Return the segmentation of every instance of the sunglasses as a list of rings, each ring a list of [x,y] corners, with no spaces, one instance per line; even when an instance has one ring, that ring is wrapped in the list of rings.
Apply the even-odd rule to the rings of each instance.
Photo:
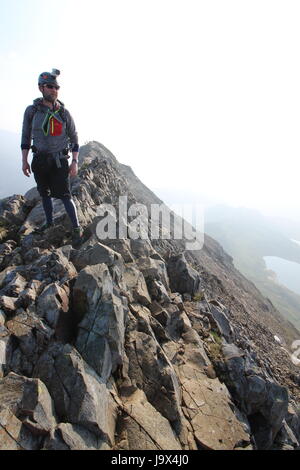
[[[44,85],[49,89],[54,89],[55,88],[57,90],[61,89],[60,88],[60,86],[48,84]]]

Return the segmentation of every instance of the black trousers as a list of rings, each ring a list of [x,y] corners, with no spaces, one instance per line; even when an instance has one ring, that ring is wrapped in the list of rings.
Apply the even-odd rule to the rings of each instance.
[[[46,154],[35,154],[31,163],[31,169],[34,175],[35,180],[37,184],[37,189],[41,197],[48,196],[55,198],[71,197],[70,186],[69,166],[67,158],[60,159],[61,164],[61,168],[58,168],[55,160],[52,155]]]

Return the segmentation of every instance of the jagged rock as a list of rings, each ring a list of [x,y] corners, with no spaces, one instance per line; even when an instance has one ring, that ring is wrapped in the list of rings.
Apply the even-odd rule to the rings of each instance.
[[[109,240],[111,239],[107,239],[102,241],[102,243],[108,246],[113,250],[121,255],[124,260],[125,263],[130,263],[134,261],[134,257],[132,256],[131,249],[130,241],[127,239],[115,239]]]
[[[17,242],[14,240],[7,240],[5,243],[1,244],[0,245],[0,256],[4,256],[10,254],[17,246]]]
[[[34,191],[31,195],[28,191],[27,195],[29,195],[30,199],[27,198],[32,209],[20,229],[20,233],[26,236],[31,233],[33,229],[40,227],[45,221],[45,215],[41,199]],[[61,200],[55,198],[52,199],[53,203],[54,221],[54,228],[48,231],[47,235],[52,233],[54,237],[58,237],[57,239],[59,240],[59,230],[62,236],[66,230],[65,228],[71,228],[70,222],[65,212],[63,204]],[[39,237],[40,241],[44,239],[44,237]]]
[[[171,302],[164,304],[163,309],[167,312],[168,316],[168,322],[167,320],[166,330],[169,337],[176,341],[180,340],[181,337],[186,325],[191,326],[189,321],[185,313],[179,308],[177,304]],[[157,315],[158,312],[154,312],[154,315]]]
[[[0,327],[4,326],[6,320],[6,316],[4,312],[5,311],[0,310]]]
[[[299,448],[299,443],[296,437],[293,432],[288,425],[284,419],[282,427],[276,436],[273,446],[273,448],[278,449],[283,449],[283,451],[286,446],[290,446],[291,449],[294,449]]]
[[[163,303],[170,302],[170,298],[166,289],[162,282],[158,280],[150,280],[148,283],[149,291],[151,298],[158,301],[159,302]]]
[[[136,306],[131,306],[134,312],[135,318],[130,316],[130,322],[127,340],[126,355],[129,360],[129,367],[128,374],[133,384],[144,391],[150,403],[165,417],[171,421],[175,421],[180,420],[180,410],[181,394],[176,375],[170,362],[157,341],[153,332],[150,321],[151,315],[149,311],[146,307]]]
[[[147,451],[152,450],[156,451],[159,449],[158,445],[154,442],[148,434],[146,430],[144,430],[142,426],[124,412],[118,421],[117,426],[117,432],[118,440],[114,449],[115,450],[120,451],[133,449]]]
[[[268,379],[254,374],[249,376],[250,369],[246,370],[247,362],[251,362],[248,356],[233,345],[226,345],[225,352],[225,357],[228,376],[225,380],[228,384],[229,389],[239,404],[242,411],[244,411],[248,417],[252,428],[258,448],[263,449],[268,449],[271,447],[275,437],[281,426],[287,411],[288,403],[288,392],[285,388]]]
[[[29,227],[23,226],[20,230],[22,234],[21,242],[20,242],[22,253],[25,253],[31,249],[37,247],[46,250],[46,249],[53,250],[53,248],[59,248],[69,242],[70,244],[71,234],[71,228],[72,227],[68,228],[64,225],[60,224],[56,224],[52,227],[51,227],[43,233],[38,233],[34,231],[34,228],[37,228],[43,225],[44,221],[31,226],[31,222]]]
[[[158,450],[162,449],[175,450],[181,450],[181,447],[167,419],[162,416],[147,400],[146,396],[142,390],[136,390],[133,394],[128,397],[124,397],[123,402],[124,410],[131,419],[127,431],[127,436],[129,448],[133,448],[139,450],[144,449],[143,444],[148,449]],[[127,423],[125,422],[125,428]]]
[[[36,280],[31,280],[33,281],[29,282],[27,288],[23,290],[20,294],[18,298],[18,302],[17,303],[18,307],[26,308],[35,303],[36,299],[39,295],[43,289],[43,285],[40,281]]]
[[[185,327],[183,332],[182,337],[184,344],[185,354],[184,356],[188,362],[194,366],[198,370],[202,370],[212,365],[207,355],[203,346],[203,342],[201,340],[199,336],[193,328],[189,327]]]
[[[134,240],[135,239],[130,239],[130,248],[135,258],[147,258],[156,253],[154,249],[149,240],[138,239]]]
[[[220,383],[218,379],[210,379],[192,366],[187,364],[178,366],[178,371],[183,391],[183,401],[184,411],[191,423],[196,441],[202,449],[220,450],[225,449],[233,449],[238,446],[246,446],[250,445],[250,437],[234,414],[231,409],[230,397],[228,391],[225,386]]]
[[[39,356],[49,342],[53,334],[52,330],[48,327],[37,317],[35,313],[19,309],[15,315],[8,321],[6,323],[7,330],[11,336],[11,343],[14,342],[14,349],[10,359],[10,369],[18,373],[30,375]]]
[[[143,305],[147,306],[151,303],[151,299],[149,295],[148,290],[143,274],[133,265],[126,265],[124,273],[124,281],[128,289],[132,296],[133,301],[139,302]]]
[[[41,439],[38,437],[33,436],[30,432],[20,420],[14,416],[14,415],[9,409],[5,407],[0,405],[0,450],[38,450],[40,446]]]
[[[69,298],[70,292],[69,288],[65,285],[61,287],[56,282],[51,284],[47,285],[38,298],[37,302],[36,311],[40,317],[45,319],[48,325],[55,331],[55,335],[57,339],[66,342],[72,337],[73,330],[75,323],[71,312],[69,308]]]
[[[78,271],[88,266],[104,263],[109,267],[111,267],[117,264],[119,266],[123,264],[123,261],[121,255],[105,245],[98,242],[93,246],[85,249],[78,252],[73,251],[72,256],[72,261]]]
[[[0,222],[9,225],[15,225],[17,226],[22,224],[26,217],[30,208],[26,203],[26,199],[20,195],[13,195],[13,196],[0,200]]]
[[[16,266],[24,264],[23,261],[22,255],[22,251],[21,247],[17,247],[19,248],[14,249],[10,254],[6,256],[4,262],[4,266],[12,265]]]
[[[7,372],[10,364],[13,350],[12,337],[8,330],[4,326],[0,326],[0,377],[4,377],[2,376]]]
[[[124,270],[124,262],[121,255],[110,248],[98,242],[91,247],[87,247],[86,249],[81,249],[78,253],[76,250],[72,250],[71,259],[78,271],[81,270],[87,266],[91,266],[103,263],[107,265],[111,274],[112,278],[117,284],[121,282]]]
[[[119,294],[113,287],[113,282],[106,264],[98,264],[100,265],[89,266],[82,270],[79,274],[73,289],[74,310],[80,320],[78,327],[78,335],[76,341],[76,347],[88,364],[95,369],[98,374],[105,380],[110,376],[110,373],[115,371],[118,366],[122,364],[122,359],[124,352],[124,336],[127,305],[126,299]]]
[[[60,423],[57,427],[46,440],[42,450],[111,450],[110,446],[103,441],[98,437],[89,431],[85,428],[81,426],[68,423]]]
[[[27,267],[26,274],[27,278],[31,280],[35,280],[44,281],[48,283],[58,281],[62,284],[76,277],[77,276],[77,272],[74,266],[64,255],[61,249],[56,249],[55,251],[49,252],[44,252],[40,258],[39,258],[33,263]]]
[[[34,187],[32,188],[26,192],[24,196],[26,200],[27,200],[35,204],[42,199],[36,187]]]
[[[287,424],[294,434],[299,443],[300,443],[300,415],[299,410],[296,404],[291,401],[289,404],[286,416],[285,417]]]
[[[5,287],[0,291],[1,295],[3,295],[11,297],[18,297],[20,293],[24,290],[27,283],[27,281],[18,273],[16,273],[10,281],[6,283]]]
[[[214,307],[212,304],[210,307],[210,312],[206,314],[208,318],[213,329],[217,330],[218,333],[225,338],[226,342],[231,343],[233,342],[235,338],[234,331],[231,325],[229,320],[224,312],[218,307]]]
[[[164,286],[168,291],[169,287],[169,281],[165,263],[159,260],[143,257],[139,257],[136,262],[138,268],[143,274],[145,278],[147,285],[149,281],[156,280],[161,281]]]
[[[234,344],[229,344],[225,343],[222,348],[223,354],[226,361],[229,361],[230,359],[237,358],[242,358],[246,356],[246,353],[239,348]]]
[[[0,380],[0,396],[1,404],[7,408],[30,430],[33,435],[47,435],[56,425],[53,403],[45,385],[39,379],[30,379],[11,372],[4,378]]]
[[[17,306],[18,299],[13,297],[10,297],[3,295],[1,296],[0,297],[0,308],[2,309],[9,314],[11,314],[16,310]]]
[[[187,261],[183,253],[178,255],[171,256],[168,262],[168,273],[170,281],[170,287],[173,292],[178,292],[181,294],[188,294],[192,296],[199,292],[200,286],[200,277],[197,271],[190,266]]]
[[[183,301],[182,297],[179,293],[175,292],[170,294],[170,300],[176,304],[181,311],[183,308]]]
[[[40,258],[41,258],[42,255],[50,255],[52,251],[48,250],[44,250],[38,247],[34,247],[27,250],[26,250],[23,249],[22,255],[23,254],[24,263],[28,264],[32,263]]]
[[[113,445],[116,417],[116,407],[104,382],[84,361],[76,349],[69,345],[63,345],[55,342],[40,358],[34,371],[34,376],[39,378],[44,382],[48,389],[54,402],[56,412],[61,421],[81,426],[102,439],[106,441],[109,445]]]
[[[166,327],[169,321],[169,315],[167,311],[163,309],[161,309],[157,312],[153,313],[154,318],[164,327]]]
[[[20,248],[17,248],[17,242],[13,240],[7,240],[6,242],[0,245],[0,270],[2,270],[6,267],[11,264],[17,265],[18,264],[22,264],[22,263],[20,259]],[[0,240],[1,238],[1,233],[0,234]],[[1,227],[0,226],[0,230],[1,232]]]

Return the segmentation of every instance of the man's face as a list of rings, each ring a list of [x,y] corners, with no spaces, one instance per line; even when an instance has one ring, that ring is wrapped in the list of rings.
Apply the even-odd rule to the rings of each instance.
[[[58,87],[55,85],[50,84],[48,85],[44,85],[40,87],[40,89],[43,95],[43,98],[47,101],[53,103],[57,100],[58,94]]]

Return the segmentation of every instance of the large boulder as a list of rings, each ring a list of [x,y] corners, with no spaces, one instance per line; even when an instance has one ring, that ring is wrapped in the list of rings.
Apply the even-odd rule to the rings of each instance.
[[[124,349],[125,324],[127,308],[127,302],[126,298],[120,295],[117,288],[115,288],[108,268],[104,263],[92,266],[88,266],[82,270],[79,274],[73,289],[73,299],[74,311],[79,321],[76,343],[76,347],[88,364],[95,369],[98,374],[105,380],[122,364]]]
[[[142,273],[132,264],[126,265],[123,277],[129,292],[132,296],[132,300],[140,303],[146,306],[151,303],[151,298],[149,294],[145,279]]]
[[[170,362],[157,340],[151,326],[151,312],[145,307],[136,306],[131,306],[135,316],[130,315],[130,321],[126,341],[126,354],[129,360],[128,376],[132,384],[140,389],[144,390],[148,400],[165,418],[172,422],[180,421],[180,413],[181,393],[176,375]]]
[[[2,377],[8,372],[10,365],[13,352],[13,340],[12,336],[8,330],[3,324],[1,327],[0,325],[0,378]],[[4,315],[3,311],[0,315]]]
[[[53,343],[49,348],[40,358],[35,368],[33,376],[40,378],[46,385],[54,402],[55,408],[58,418],[61,422],[65,422],[80,426],[89,431],[100,439],[106,442],[111,446],[114,442],[114,437],[116,418],[116,406],[104,382],[100,378],[85,362],[75,348],[69,345],[64,345],[57,343]]]
[[[41,443],[41,437],[37,437],[32,434],[26,427],[13,413],[10,409],[4,406],[0,405],[0,450],[39,450]]]
[[[136,264],[138,268],[143,274],[145,278],[147,284],[154,280],[160,281],[168,291],[169,289],[169,280],[167,271],[165,263],[163,261],[146,257],[142,257],[137,259]]]
[[[183,253],[179,255],[174,255],[170,257],[167,265],[170,282],[170,287],[173,292],[178,292],[181,294],[189,294],[193,297],[200,289],[200,277],[197,271],[190,266],[185,257]]]
[[[26,218],[28,213],[31,208],[31,206],[22,195],[14,195],[7,198],[0,200],[0,224],[7,226],[9,225],[20,226]]]
[[[110,450],[111,448],[108,444],[103,441],[97,436],[89,431],[85,428],[81,426],[69,423],[60,423],[54,431],[52,431],[50,435],[46,440],[42,449],[43,450]]]
[[[65,285],[61,286],[57,283],[53,283],[46,286],[45,288],[38,298],[36,306],[36,311],[39,317],[43,318],[50,327],[55,331],[55,335],[57,339],[66,342],[71,339],[74,333],[75,323],[69,304],[70,288]]]
[[[239,405],[240,410],[247,415],[253,431],[257,447],[260,449],[270,449],[287,413],[289,398],[287,389],[278,384],[264,373],[254,362],[249,354],[242,351],[233,344],[225,344],[222,348],[226,367],[226,373],[224,377],[230,391]]]
[[[53,403],[45,385],[40,379],[31,379],[11,372],[4,378],[0,379],[0,397],[1,405],[9,409],[34,435],[39,435],[43,436],[48,434],[56,425],[55,413]]]
[[[53,335],[53,330],[42,321],[36,314],[34,308],[25,310],[19,308],[13,316],[6,321],[6,327],[7,331],[10,336],[10,341],[6,336],[6,346],[11,353],[7,355],[6,359],[8,362],[10,370],[12,370],[17,373],[30,376],[39,357],[42,352],[48,344]]]
[[[143,450],[183,450],[168,420],[161,415],[148,401],[142,390],[136,390],[133,394],[123,399],[124,414],[122,417],[120,425],[120,431],[124,434],[128,449]]]

